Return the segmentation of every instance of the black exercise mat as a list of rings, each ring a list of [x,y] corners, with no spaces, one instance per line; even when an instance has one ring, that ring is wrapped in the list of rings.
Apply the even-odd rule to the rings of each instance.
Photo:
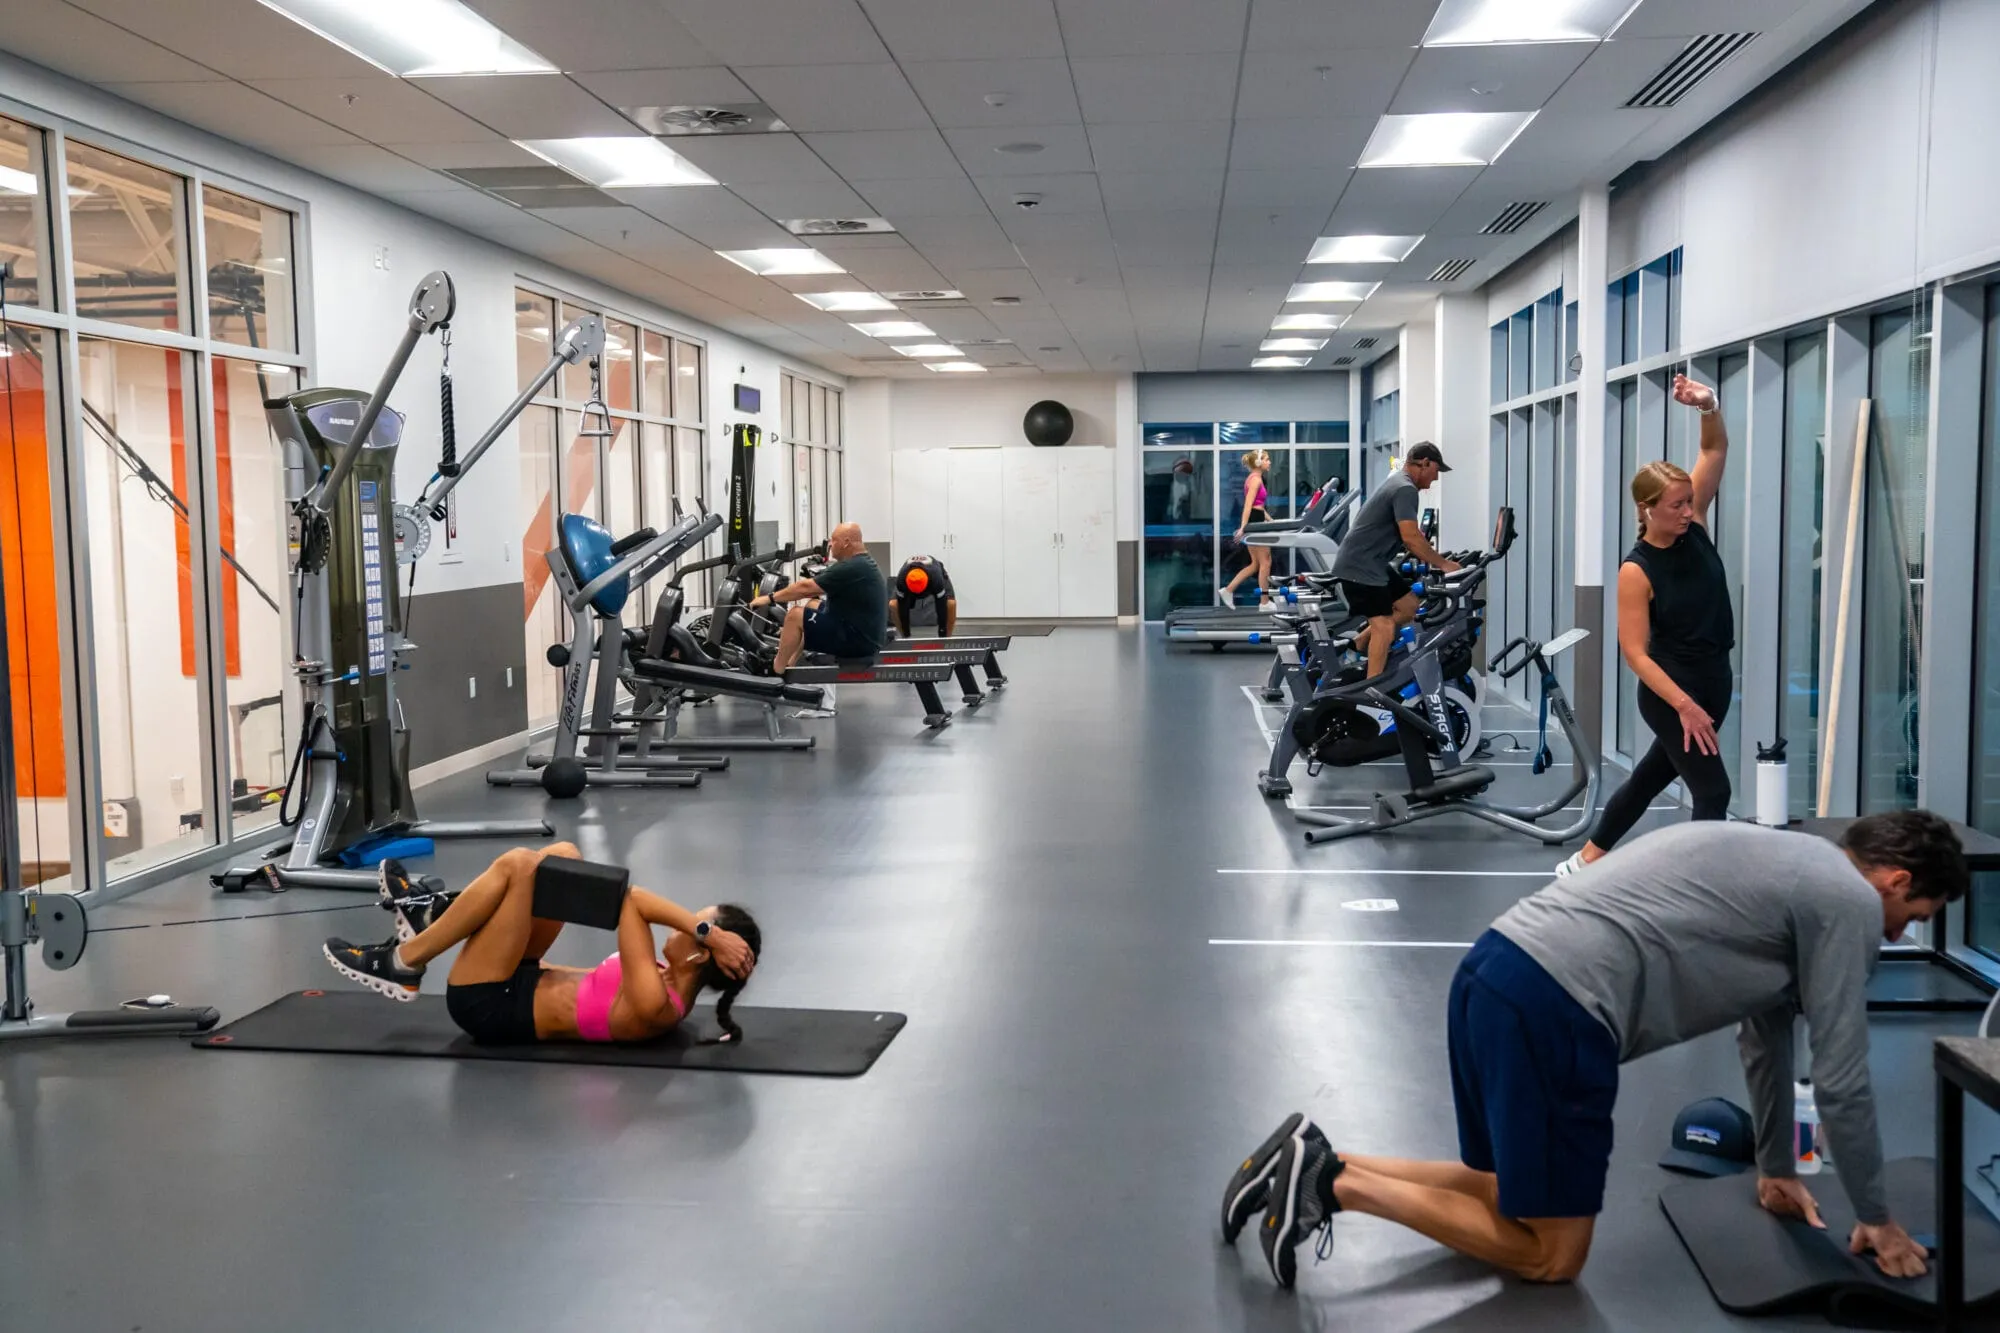
[[[556,1042],[517,1046],[481,1046],[462,1033],[449,1017],[443,996],[425,995],[405,1004],[361,991],[305,991],[292,993],[192,1043],[205,1049],[452,1058],[851,1077],[865,1073],[908,1020],[903,1013],[735,1006],[733,1016],[746,1035],[743,1043],[702,1046],[693,1043],[718,1033],[710,1006],[698,1006],[682,1027],[653,1043],[635,1044]]]
[[[1822,1313],[1832,1322],[1849,1327],[1907,1327],[1936,1319],[1936,1270],[1914,1280],[1884,1277],[1870,1256],[1854,1256],[1846,1249],[1855,1214],[1836,1180],[1828,1176],[1806,1178],[1828,1227],[1824,1232],[1770,1214],[1757,1203],[1754,1173],[1672,1185],[1661,1192],[1660,1204],[1718,1303],[1733,1314],[1760,1315],[1799,1311]],[[1965,1285],[1971,1309],[2000,1313],[2000,1226],[1970,1194],[1960,1190],[1966,1214]],[[1935,1238],[1938,1229],[1935,1202],[1935,1162],[1928,1158],[1904,1158],[1887,1163],[1885,1176],[1890,1212],[1911,1234]]]

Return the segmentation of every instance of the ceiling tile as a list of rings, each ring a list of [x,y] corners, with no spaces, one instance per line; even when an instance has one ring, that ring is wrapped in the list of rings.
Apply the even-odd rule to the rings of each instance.
[[[1482,175],[1432,225],[1429,236],[1448,245],[1454,238],[1470,238],[1480,241],[1495,239],[1480,235],[1480,230],[1505,208],[1516,202],[1543,202],[1548,206],[1527,225],[1536,226],[1558,211],[1558,205],[1566,202],[1550,184],[1517,177],[1512,181],[1488,179],[1494,174],[1490,170]],[[1564,186],[1559,193],[1573,201],[1573,186]],[[1507,188],[1516,182],[1520,188]]]
[[[933,265],[953,279],[959,279],[967,270],[1005,269],[1020,265],[1022,260],[1011,239],[989,218],[975,219],[911,219],[907,236],[913,246]],[[952,284],[963,288],[962,280]]]
[[[1147,265],[1169,266],[1202,264],[1213,256],[1217,221],[1213,210],[1201,211],[1120,213],[1108,215],[1120,266]]]
[[[1189,54],[1234,55],[1242,49],[1249,0],[1057,0],[1064,40],[1071,59],[1105,56]]]
[[[286,148],[307,144],[351,144],[359,141],[354,136],[242,84],[228,81],[107,84],[106,91],[231,139],[281,155]]]
[[[963,60],[972,57],[991,59],[1062,57],[1066,51],[1052,0],[861,0],[871,20],[899,62]]]
[[[1196,172],[1220,172],[1229,159],[1231,126],[1227,120],[1186,123],[1159,121],[1147,124],[1091,125],[1088,132],[1098,170],[1119,173],[1157,173],[1183,169]]]
[[[471,140],[486,131],[486,127],[440,101],[412,83],[380,74],[370,78],[251,80],[250,86],[364,139],[380,143],[384,141],[450,143]]]
[[[1322,119],[1237,120],[1229,163],[1232,172],[1260,170],[1336,171],[1354,167],[1378,120],[1373,116],[1364,118]]]
[[[931,127],[930,117],[898,69],[892,64],[854,64],[739,67],[737,73],[795,132],[918,129]]]
[[[1480,167],[1435,167],[1431,168],[1357,170],[1328,223],[1328,235],[1351,234],[1418,235],[1427,232],[1482,171]]]
[[[612,107],[622,107],[726,104],[756,102],[757,96],[728,69],[719,67],[624,69],[610,71],[577,73],[573,79]]]
[[[987,201],[961,172],[954,176],[928,180],[866,181],[860,184],[859,191],[876,212],[901,228],[905,221],[918,218],[976,215],[984,218],[988,212]]]
[[[1084,119],[1091,124],[1139,124],[1167,120],[1187,122],[1230,119],[1237,86],[1237,60],[1206,55],[1080,58],[1071,62]]]
[[[1068,60],[1059,59],[963,60],[905,63],[902,69],[938,126],[946,128],[1077,123],[1082,120]],[[986,98],[997,98],[1001,104],[993,107]]]
[[[385,142],[380,146],[423,165],[435,168],[477,167],[482,168],[547,165],[542,160],[501,137],[487,132],[481,139],[461,143],[413,144],[398,142]]]
[[[426,91],[497,132],[516,139],[555,138],[629,134],[636,132],[632,125],[577,84],[561,74],[409,79],[409,83]]]
[[[703,62],[737,66],[883,62],[890,58],[867,18],[854,0],[659,0],[717,59]]]
[[[211,0],[74,0],[76,6],[201,63],[216,72],[240,79],[365,76],[378,73],[375,67],[260,4]],[[39,12],[49,0],[33,0],[26,7]]]
[[[1389,109],[1393,114],[1524,111],[1539,109],[1597,48],[1596,42],[1533,43],[1504,47],[1478,46],[1426,48],[1418,52]]]
[[[622,190],[613,192],[614,197],[649,216],[713,248],[747,249],[769,246],[788,246],[800,243],[758,211],[727,190],[713,185]]]
[[[1336,5],[1323,0],[1257,0],[1250,17],[1247,45],[1249,51],[1280,51],[1305,49],[1418,47],[1437,8],[1435,0],[1344,0]]]
[[[679,153],[725,185],[838,183],[836,173],[795,134],[765,134],[757,135],[680,136],[671,145]]]
[[[1576,109],[1592,114],[1606,112],[1629,117],[1635,113],[1623,111],[1622,104],[1687,45],[1683,37],[1621,39],[1600,44],[1550,100],[1550,111]]]
[[[1016,219],[1043,219],[1064,215],[1102,216],[1103,202],[1096,175],[1085,172],[1035,176],[975,178],[973,183],[985,197],[1002,226],[1006,226]],[[1039,203],[1032,209],[1022,209],[1014,202],[1021,195],[1039,196]]]
[[[1621,22],[1615,34],[1619,40],[1667,36],[1686,38],[1694,35],[1731,32],[1771,32],[1804,7],[1804,0],[1647,0]]]
[[[455,189],[414,191],[386,190],[379,192],[381,196],[416,211],[456,225],[479,229],[487,224],[513,225],[525,215],[513,206],[469,187]]]
[[[1386,108],[1416,53],[1408,47],[1374,48],[1340,47],[1251,52],[1245,56],[1235,115],[1248,119],[1375,117]]]
[[[1592,116],[1573,113],[1543,114],[1520,133],[1496,164],[1514,172],[1532,172],[1539,168],[1560,173],[1572,181],[1594,178],[1602,179],[1613,173],[1608,166],[1624,148],[1660,121],[1666,111],[1620,110]]]
[[[1272,265],[1275,269],[1288,261],[1301,266],[1326,217],[1320,210],[1259,210],[1225,210],[1220,221],[1214,262],[1220,267]]]
[[[215,78],[215,72],[158,44],[68,4],[44,0],[33,4],[23,3],[0,6],[0,50],[89,83],[156,81],[201,81]]]
[[[777,183],[751,183],[733,187],[736,194],[774,220],[817,218],[846,218],[875,216],[874,208],[842,182],[815,182],[803,184]]]
[[[1024,176],[1093,171],[1094,165],[1089,137],[1079,125],[964,128],[944,130],[944,136],[968,174],[976,178]],[[1040,151],[1022,153],[1003,151],[1013,145],[1042,144]]]
[[[1224,178],[1222,171],[1166,171],[1132,173],[1100,171],[1098,180],[1103,201],[1107,210],[1126,211],[1212,207],[1222,193]]]
[[[1323,213],[1331,210],[1345,188],[1351,172],[1336,170],[1301,171],[1282,169],[1230,170],[1224,188],[1224,204],[1228,207],[1319,207]]]
[[[806,143],[842,177],[852,183],[879,180],[920,180],[937,177],[963,178],[964,173],[950,147],[935,130],[909,130],[826,133],[807,135]]]
[[[502,30],[566,71],[598,71],[710,65],[726,63],[702,48],[686,27],[670,17],[656,0],[589,0],[588,12],[540,0],[466,0]]]
[[[298,146],[287,150],[287,159],[301,167],[369,192],[434,189],[448,184],[430,168],[372,144]]]

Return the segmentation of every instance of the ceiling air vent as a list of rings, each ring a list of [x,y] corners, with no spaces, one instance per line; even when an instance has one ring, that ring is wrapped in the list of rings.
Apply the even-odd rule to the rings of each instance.
[[[1532,202],[1516,202],[1508,205],[1480,230],[1482,234],[1509,234],[1517,231],[1547,206],[1546,201]]]
[[[540,209],[575,207],[617,207],[619,202],[581,179],[553,166],[493,168],[444,168],[441,173],[521,208]]]
[[[1429,276],[1427,280],[1432,283],[1449,283],[1463,276],[1473,265],[1475,261],[1468,258],[1460,258],[1447,261],[1439,265]]]
[[[1340,367],[1352,365],[1355,359],[1352,355],[1345,355],[1332,360],[1331,365],[1335,367]]]
[[[795,235],[815,236],[893,233],[896,228],[885,219],[876,217],[862,218],[813,218],[784,220],[781,225]]]
[[[1372,348],[1377,345],[1378,339],[1372,336],[1359,338],[1354,345],[1358,350],[1364,350]]]
[[[1628,108],[1649,109],[1673,106],[1702,81],[1756,38],[1758,33],[1713,34],[1695,37],[1661,70],[1646,83],[1623,105]]]
[[[965,300],[962,292],[950,289],[918,289],[883,292],[882,296],[896,303],[927,303],[960,302]]]
[[[788,127],[769,106],[759,103],[734,104],[683,104],[660,106],[620,107],[619,112],[649,133],[667,137],[772,133],[788,131]]]

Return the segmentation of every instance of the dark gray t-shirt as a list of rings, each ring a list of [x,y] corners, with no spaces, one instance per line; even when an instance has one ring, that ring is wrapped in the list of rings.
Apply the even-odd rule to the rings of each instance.
[[[1362,506],[1336,556],[1331,571],[1336,578],[1375,587],[1390,584],[1389,561],[1404,544],[1399,522],[1418,518],[1420,490],[1400,468],[1382,483]]]

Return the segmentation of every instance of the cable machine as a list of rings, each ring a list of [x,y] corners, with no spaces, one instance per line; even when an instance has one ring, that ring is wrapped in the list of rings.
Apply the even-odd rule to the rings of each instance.
[[[395,682],[417,646],[407,638],[397,564],[413,564],[429,546],[431,520],[444,520],[446,498],[500,436],[564,367],[601,359],[606,334],[600,317],[584,314],[561,329],[548,362],[461,458],[457,454],[448,373],[443,378],[443,444],[439,466],[413,505],[393,503],[394,463],[405,420],[386,403],[419,340],[441,333],[448,355],[455,294],[449,275],[435,270],[418,283],[411,299],[407,326],[374,392],[326,388],[305,390],[266,402],[267,420],[284,453],[295,620],[295,663],[304,716],[280,814],[295,836],[263,862],[229,868],[211,878],[228,892],[257,886],[374,889],[374,874],[327,865],[340,851],[372,836],[531,838],[553,836],[546,821],[531,820],[441,823],[419,819],[408,781],[409,732]]]

